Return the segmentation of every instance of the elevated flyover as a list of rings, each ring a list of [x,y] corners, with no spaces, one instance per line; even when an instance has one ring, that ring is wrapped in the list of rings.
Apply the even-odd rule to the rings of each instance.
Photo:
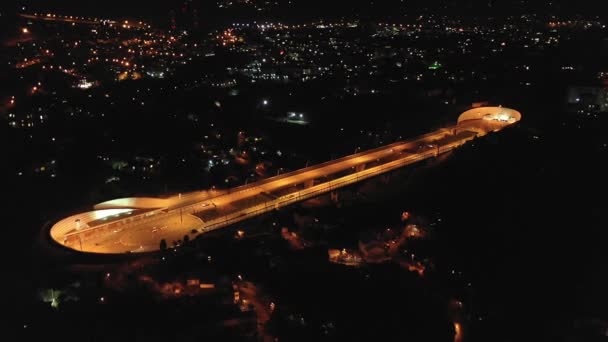
[[[191,239],[197,235],[222,228],[274,210],[327,193],[331,193],[335,190],[453,150],[473,139],[500,130],[521,120],[521,114],[513,109],[499,107],[479,107],[461,114],[456,124],[409,140],[398,142],[259,181],[224,191],[209,190],[182,194],[167,198],[129,198],[113,200],[96,205],[91,211],[67,217],[51,227],[50,234],[52,239],[65,247],[88,253],[114,254],[150,252],[158,250],[162,239],[170,246],[177,244],[186,236]]]

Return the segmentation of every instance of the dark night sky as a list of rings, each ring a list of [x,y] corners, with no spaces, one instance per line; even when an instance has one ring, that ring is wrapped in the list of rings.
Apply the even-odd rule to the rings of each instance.
[[[551,9],[570,14],[587,14],[602,13],[601,9],[605,7],[604,1],[590,0],[536,0],[532,1],[520,0],[399,0],[291,0],[295,5],[294,10],[287,9],[278,15],[290,15],[290,12],[299,13],[303,10],[312,15],[322,16],[327,13],[334,15],[342,13],[346,16],[353,11],[357,12],[362,10],[391,13],[390,11],[396,7],[402,8],[404,2],[412,10],[426,7],[433,9],[448,6],[451,13],[458,10],[471,15],[492,13],[496,15],[509,11],[519,12],[524,11],[544,12]],[[72,0],[3,0],[1,6],[6,6],[7,9],[25,4],[29,6],[31,10],[55,10],[63,12],[69,12],[100,15],[149,17],[166,15],[168,9],[177,8],[185,0],[168,0],[160,1],[138,0],[114,0],[94,1]],[[192,0],[200,3],[201,12],[211,14],[217,0]]]

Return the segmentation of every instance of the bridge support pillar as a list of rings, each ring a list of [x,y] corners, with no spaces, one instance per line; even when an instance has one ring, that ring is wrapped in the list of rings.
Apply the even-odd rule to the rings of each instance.
[[[313,179],[306,181],[304,184],[304,188],[309,188],[314,186],[314,179]]]
[[[339,195],[338,191],[333,191],[330,193],[330,197],[331,199],[334,203],[338,203],[339,201]]]
[[[365,164],[359,164],[361,165],[357,165],[355,169],[357,173],[358,172],[361,172],[365,170],[366,166]]]

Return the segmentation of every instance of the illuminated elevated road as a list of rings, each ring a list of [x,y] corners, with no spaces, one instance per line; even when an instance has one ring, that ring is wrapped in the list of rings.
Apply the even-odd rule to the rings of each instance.
[[[59,22],[80,24],[91,25],[110,24],[114,24],[114,21],[95,19],[97,18],[89,18],[74,16],[70,16],[53,14],[49,13],[45,14],[27,14],[23,13],[25,14],[20,14],[21,17],[32,20],[39,20],[53,22]]]
[[[115,26],[130,29],[135,29],[150,28],[150,25],[140,21],[127,21],[118,22],[113,20],[85,17],[61,15],[50,13],[41,13],[29,14],[23,13],[19,16],[31,20],[47,22],[66,23],[70,24],[91,25],[95,26],[100,25]]]
[[[438,130],[410,140],[395,143],[277,176],[225,191],[205,191],[182,194],[168,198],[129,198],[113,200],[96,205],[92,211],[70,216],[56,223],[51,229],[50,234],[54,241],[69,248],[83,252],[108,254],[149,252],[158,250],[162,238],[170,246],[187,236],[191,239],[200,234],[219,229],[273,210],[328,193],[335,194],[335,190],[450,151],[477,137],[498,131],[521,120],[521,114],[515,110],[499,107],[481,107],[465,112],[460,116],[456,125]]]

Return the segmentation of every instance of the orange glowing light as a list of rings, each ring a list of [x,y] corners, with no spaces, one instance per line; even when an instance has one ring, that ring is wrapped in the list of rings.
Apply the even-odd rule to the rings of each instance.
[[[454,337],[454,342],[461,342],[463,337],[462,328],[460,324],[460,323],[455,322],[454,325],[455,334]]]

